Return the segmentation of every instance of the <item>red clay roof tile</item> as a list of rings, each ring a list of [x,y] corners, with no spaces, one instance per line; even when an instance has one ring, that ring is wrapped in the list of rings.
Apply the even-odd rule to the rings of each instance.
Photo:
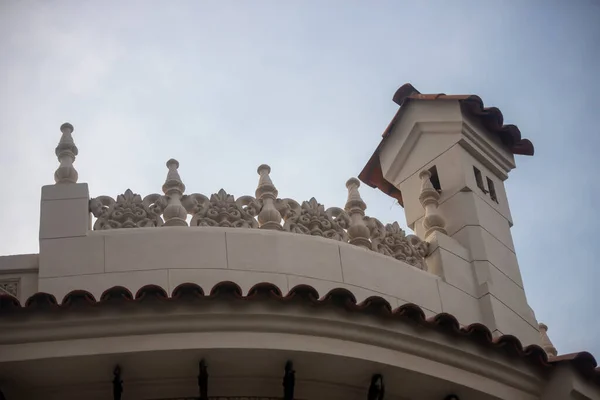
[[[13,296],[2,294],[0,298],[0,318],[4,315],[21,312],[30,312],[67,311],[77,304],[81,307],[102,307],[105,303],[119,301],[125,304],[141,304],[150,299],[159,299],[168,304],[182,299],[215,301],[224,297],[231,297],[247,301],[265,300],[278,301],[284,304],[299,301],[316,306],[342,307],[348,311],[376,315],[381,318],[404,320],[453,335],[460,336],[489,347],[504,351],[513,356],[528,360],[541,368],[549,368],[555,365],[570,364],[583,376],[600,385],[600,370],[594,357],[588,352],[573,353],[548,358],[544,350],[538,345],[531,345],[523,347],[519,339],[511,335],[504,335],[494,338],[490,330],[482,324],[475,323],[462,328],[453,314],[441,313],[427,319],[424,312],[418,305],[408,303],[394,309],[386,300],[378,296],[372,296],[359,303],[349,290],[342,288],[333,289],[321,297],[316,289],[308,285],[300,285],[293,287],[285,296],[277,285],[266,282],[257,284],[250,289],[245,297],[241,289],[235,282],[225,281],[216,284],[207,296],[199,285],[192,283],[184,283],[174,289],[170,297],[162,287],[155,285],[148,285],[139,289],[134,298],[129,290],[118,286],[104,290],[98,302],[91,293],[83,290],[76,290],[67,294],[59,305],[54,296],[46,293],[36,293],[27,300],[24,306]]]

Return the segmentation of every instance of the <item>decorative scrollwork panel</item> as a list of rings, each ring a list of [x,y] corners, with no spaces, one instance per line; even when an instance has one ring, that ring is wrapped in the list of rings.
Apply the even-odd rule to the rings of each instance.
[[[290,232],[323,237],[340,241],[348,241],[348,235],[346,230],[349,226],[350,220],[348,214],[340,208],[334,207],[326,209],[313,197],[308,201],[304,201],[300,206],[296,201],[289,199],[280,200],[280,206],[285,211],[282,213],[284,220],[284,230]]]
[[[158,194],[152,194],[143,198],[138,194],[133,193],[129,188],[122,194],[117,196],[116,200],[108,196],[100,196],[90,200],[90,211],[97,219],[94,225],[93,230],[99,230],[125,228],[131,228],[154,227],[161,226],[163,222],[161,215],[167,203],[164,197]]]
[[[421,269],[425,269],[424,258],[427,254],[428,250],[428,243],[423,241],[415,235],[408,235],[402,230],[397,222],[390,224],[383,225],[377,218],[365,217],[366,223],[370,230],[370,238],[373,251],[389,256],[412,265]]]
[[[143,198],[129,189],[115,199],[108,196],[101,196],[91,199],[89,205],[90,212],[97,218],[93,230],[171,226],[186,226],[199,227],[219,227],[281,230],[293,233],[317,236],[348,243],[392,257],[421,269],[425,269],[425,258],[428,254],[428,243],[413,235],[406,235],[397,222],[385,225],[375,218],[365,216],[366,204],[362,199],[358,189],[361,183],[354,177],[346,182],[348,197],[344,208],[334,207],[326,208],[314,198],[300,203],[292,199],[278,197],[278,192],[270,177],[270,166],[262,165],[258,168],[259,182],[255,197],[243,196],[236,198],[222,189],[208,197],[200,193],[184,194],[185,187],[178,172],[179,163],[172,159],[167,164],[169,170],[163,189],[164,195],[152,194]]]
[[[243,196],[236,200],[233,195],[228,194],[225,190],[221,189],[218,193],[212,194],[209,200],[205,195],[198,194],[194,194],[183,196],[182,203],[188,212],[192,217],[190,224],[192,226],[212,226],[242,228],[258,228],[258,222],[255,218],[260,211],[261,206],[257,200],[250,196]]]
[[[17,280],[6,280],[4,281],[0,281],[0,294],[7,294],[16,297],[18,297],[19,293],[19,281]]]

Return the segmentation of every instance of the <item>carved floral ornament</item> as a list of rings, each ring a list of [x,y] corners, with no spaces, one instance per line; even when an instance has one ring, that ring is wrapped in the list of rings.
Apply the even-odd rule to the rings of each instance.
[[[108,196],[100,196],[90,200],[90,212],[97,218],[93,226],[94,230],[126,228],[147,228],[178,225],[188,225],[192,227],[218,227],[281,230],[287,232],[317,236],[353,244],[402,261],[421,269],[425,268],[424,259],[428,252],[428,243],[413,235],[406,235],[397,222],[385,225],[375,218],[365,215],[366,205],[360,196],[358,189],[360,182],[354,177],[347,182],[348,196],[344,209],[336,207],[326,208],[314,198],[300,203],[292,199],[281,199],[270,177],[270,167],[262,164],[258,170],[260,178],[255,195],[236,198],[222,189],[208,197],[200,193],[184,194],[185,187],[177,171],[179,164],[176,160],[169,160],[167,180],[163,186],[164,195],[152,194],[142,197],[129,189],[114,199]]]
[[[4,281],[0,281],[0,294],[4,294],[11,295],[11,296],[18,297],[19,291],[19,281],[17,280],[12,279]]]
[[[157,194],[152,194],[142,198],[139,194],[135,194],[128,188],[124,194],[118,195],[116,200],[108,196],[101,196],[91,199],[89,205],[90,211],[97,219],[93,227],[94,230],[125,228],[157,227],[163,225],[163,221],[161,215],[166,205],[166,201],[164,197]]]

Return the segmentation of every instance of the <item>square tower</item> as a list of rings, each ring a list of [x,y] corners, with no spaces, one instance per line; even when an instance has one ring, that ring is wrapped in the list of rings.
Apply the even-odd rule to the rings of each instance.
[[[394,101],[401,107],[383,134],[383,139],[359,176],[362,181],[397,199],[404,208],[408,226],[420,237],[429,241],[448,243],[448,257],[444,258],[443,248],[428,260],[429,270],[479,300],[483,322],[497,334],[518,332],[530,339],[537,335],[538,326],[533,313],[527,302],[510,229],[513,223],[504,184],[509,172],[516,167],[514,154],[533,155],[534,149],[530,140],[522,139],[519,129],[513,125],[504,125],[502,113],[496,108],[485,108],[481,99],[474,95],[421,94],[411,84],[405,84],[394,94]],[[425,211],[419,200],[421,189],[420,173],[427,170],[431,173],[431,183],[440,195],[437,213],[446,220],[446,234],[427,235],[423,223]],[[462,264],[450,260],[450,256],[465,260]]]

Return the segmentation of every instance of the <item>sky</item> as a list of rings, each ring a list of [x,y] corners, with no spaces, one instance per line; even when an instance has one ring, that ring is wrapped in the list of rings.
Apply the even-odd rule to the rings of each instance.
[[[313,197],[327,206],[343,206],[346,196],[345,181],[360,172],[379,142],[381,134],[398,108],[391,100],[396,88],[408,81],[423,93],[475,94],[502,110],[506,123],[515,123],[536,148],[535,157],[520,156],[506,184],[514,223],[512,231],[528,299],[539,320],[549,324],[549,334],[560,353],[588,350],[600,360],[600,344],[598,239],[600,185],[597,156],[600,145],[597,117],[600,107],[600,0],[406,1],[275,1],[101,1],[0,1],[0,157],[2,200],[0,211],[0,255],[38,252],[40,186],[51,184],[58,163],[53,151],[60,137],[59,126],[69,120],[80,153],[75,163],[81,182],[88,182],[92,196],[121,194],[128,188],[143,195],[160,192],[167,171],[165,163],[170,157],[180,160],[180,174],[189,192],[213,193],[222,188],[237,196],[255,193],[258,164],[267,163],[272,167],[271,176],[281,196],[305,201]],[[406,225],[402,208],[382,193],[362,185],[361,192],[370,216]]]

